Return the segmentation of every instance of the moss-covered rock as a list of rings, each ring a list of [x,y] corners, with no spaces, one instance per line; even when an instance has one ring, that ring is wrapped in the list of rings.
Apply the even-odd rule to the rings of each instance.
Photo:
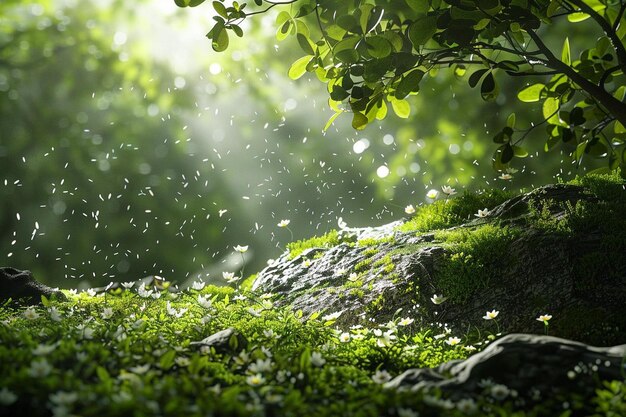
[[[588,176],[573,183],[546,186],[516,196],[500,193],[466,194],[456,199],[441,200],[418,211],[412,218],[377,228],[347,228],[327,234],[333,239],[318,246],[319,238],[293,246],[297,251],[289,252],[259,273],[253,284],[254,289],[276,293],[280,304],[311,314],[317,311],[342,312],[338,322],[343,325],[368,325],[373,319],[378,322],[391,319],[399,309],[415,317],[417,327],[438,321],[459,329],[475,328],[483,324],[486,311],[496,310],[500,313],[494,321],[496,329],[517,332],[541,332],[598,344],[622,343],[626,341],[626,228],[626,200],[623,180],[616,176]],[[547,324],[536,319],[544,313],[553,316]],[[430,300],[436,294],[445,298],[446,302],[435,304]],[[490,214],[479,218],[475,213],[486,208]]]

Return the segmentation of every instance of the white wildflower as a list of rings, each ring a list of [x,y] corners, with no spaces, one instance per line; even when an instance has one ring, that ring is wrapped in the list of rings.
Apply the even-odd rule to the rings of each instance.
[[[436,305],[437,305],[441,304],[447,300],[447,297],[444,297],[440,295],[435,294],[431,297],[431,301]]]
[[[3,387],[0,391],[0,405],[7,406],[11,405],[12,404],[17,401],[18,397],[17,395],[5,387]]]
[[[377,370],[373,376],[372,375],[372,379],[375,383],[379,384],[383,384],[391,380],[391,375],[385,370]]]
[[[34,307],[31,306],[24,310],[23,315],[26,319],[30,320],[34,320],[39,318],[39,314],[37,312]]]
[[[195,290],[199,291],[203,289],[205,287],[206,283],[202,281],[194,281],[192,285],[192,289]]]
[[[405,212],[405,213],[410,215],[415,213],[416,211],[414,206],[412,205],[407,205],[404,210]]]
[[[491,213],[491,211],[486,208],[484,210],[480,210],[479,208],[478,212],[473,216],[480,218],[484,218],[490,215]]]
[[[312,365],[317,367],[321,367],[326,363],[326,359],[324,359],[321,353],[317,352],[313,352],[312,351],[310,360]]]

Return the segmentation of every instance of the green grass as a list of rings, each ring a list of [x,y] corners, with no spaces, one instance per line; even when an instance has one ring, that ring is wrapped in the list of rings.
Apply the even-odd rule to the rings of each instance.
[[[493,189],[478,193],[464,192],[464,194],[453,198],[443,200],[439,200],[429,205],[418,207],[416,212],[410,220],[398,227],[398,230],[404,232],[416,232],[420,233],[452,227],[462,224],[474,218],[474,214],[480,209],[492,209],[515,195],[511,193]]]
[[[218,415],[241,416],[396,416],[400,409],[413,410],[423,415],[440,415],[443,398],[437,393],[404,392],[384,389],[380,383],[410,368],[435,366],[453,359],[464,359],[481,340],[460,334],[438,334],[437,328],[421,329],[402,325],[400,316],[390,323],[372,324],[373,328],[336,329],[332,318],[317,313],[308,318],[299,313],[276,307],[262,294],[244,293],[245,299],[232,288],[209,286],[200,291],[192,290],[175,294],[163,291],[158,299],[139,296],[136,290],[125,290],[105,295],[69,294],[69,302],[45,301],[46,306],[32,308],[0,306],[0,414],[39,416],[60,415],[105,416],[197,416]],[[192,342],[229,327],[234,328],[248,340],[246,348],[232,346],[224,351],[193,346]],[[508,416],[515,408],[513,400],[496,403],[486,395],[477,395],[472,401],[484,416]],[[604,386],[598,384],[598,405],[617,407],[607,400],[609,394],[624,396],[624,384],[618,381]],[[445,343],[452,335],[461,337],[461,343],[454,346]],[[540,416],[547,404],[542,404],[534,413],[514,415]],[[463,416],[457,408],[446,410],[446,415]],[[199,304],[198,296],[211,301],[211,306]],[[567,397],[554,396],[555,408]]]

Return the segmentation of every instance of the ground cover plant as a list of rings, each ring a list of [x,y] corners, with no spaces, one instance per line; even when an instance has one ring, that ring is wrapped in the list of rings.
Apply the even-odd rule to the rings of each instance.
[[[411,312],[399,309],[390,321],[378,322],[374,311],[367,326],[337,326],[341,311],[319,311],[309,315],[276,304],[276,295],[250,291],[254,275],[242,281],[235,273],[224,274],[224,286],[207,285],[199,280],[184,291],[162,280],[127,282],[110,289],[63,290],[69,301],[42,298],[42,305],[26,307],[9,300],[0,309],[0,413],[8,415],[23,412],[33,416],[158,415],[233,415],[242,416],[303,415],[390,416],[447,415],[516,416],[569,415],[622,416],[626,406],[626,379],[602,382],[589,371],[587,383],[595,384],[595,398],[583,398],[560,390],[554,393],[518,392],[502,384],[484,379],[480,395],[455,397],[436,390],[417,391],[391,388],[385,384],[407,369],[432,367],[477,353],[507,332],[499,326],[500,312],[494,309],[484,313],[482,328],[456,330],[440,322],[419,327]],[[597,194],[612,193],[620,180],[618,176],[576,180]],[[494,197],[466,194],[440,212],[450,218],[450,214]],[[421,223],[443,224],[433,219],[433,205],[417,209],[411,224],[422,234]],[[552,316],[547,312],[537,318],[537,332],[549,333]],[[447,232],[449,241],[466,244],[468,231]],[[205,338],[225,330],[232,332],[219,343],[208,343]],[[437,305],[456,294],[434,295],[430,301]],[[322,247],[328,242],[320,238],[311,240]],[[562,370],[577,376],[582,369]],[[545,225],[565,231],[565,225]],[[292,249],[301,250],[302,242]]]

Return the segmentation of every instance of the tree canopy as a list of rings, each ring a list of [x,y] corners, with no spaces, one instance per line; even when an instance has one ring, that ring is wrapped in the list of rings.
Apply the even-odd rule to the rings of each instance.
[[[492,160],[496,171],[506,171],[513,159],[528,156],[522,142],[536,129],[542,129],[547,151],[562,143],[575,163],[580,164],[585,157],[604,158],[609,169],[626,168],[626,115],[625,92],[626,49],[623,42],[626,35],[625,4],[623,0],[373,0],[320,1],[304,0],[281,1],[255,0],[253,4],[220,1],[212,1],[215,23],[207,35],[215,51],[226,51],[231,35],[243,36],[244,21],[249,17],[266,13],[277,6],[283,9],[276,15],[277,39],[294,38],[305,54],[289,67],[289,76],[295,80],[310,71],[327,86],[330,106],[335,112],[328,122],[326,128],[342,113],[351,113],[353,128],[362,129],[375,120],[384,120],[390,107],[397,116],[407,118],[411,111],[410,96],[417,95],[429,78],[434,78],[439,70],[445,69],[466,80],[470,87],[478,90],[483,101],[495,101],[500,93],[500,85],[505,77],[521,77],[526,83],[517,93],[519,101],[542,106],[539,118],[523,126],[516,124],[515,114],[511,112],[506,123],[491,139],[497,145]],[[556,45],[554,32],[570,32],[575,25],[586,25],[587,30],[596,35],[574,43],[564,36]],[[205,0],[174,0],[181,7],[201,5]]]

